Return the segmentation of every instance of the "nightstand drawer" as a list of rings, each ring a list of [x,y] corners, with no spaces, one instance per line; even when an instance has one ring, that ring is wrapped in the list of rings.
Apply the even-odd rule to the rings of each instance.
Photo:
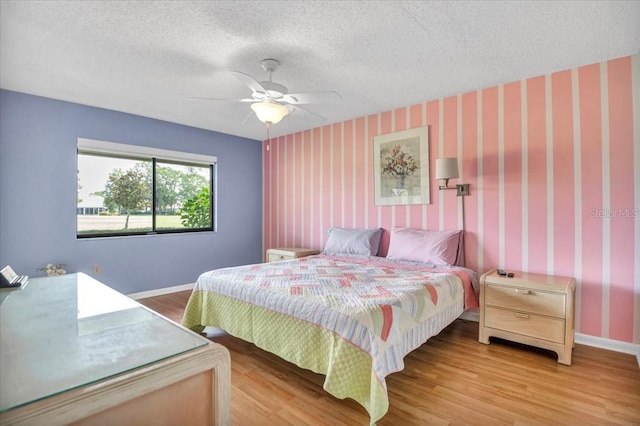
[[[491,307],[487,306],[485,309],[485,326],[488,327],[520,334],[559,343],[564,343],[564,335],[565,321],[561,319],[546,317],[528,313]]]
[[[293,256],[280,254],[274,253],[270,253],[269,252],[267,261],[270,262],[293,259],[294,258]]]
[[[501,307],[523,312],[545,315],[561,318],[565,318],[565,295],[562,293],[553,293],[517,287],[508,287],[496,285],[486,285],[485,290],[485,303],[492,306]]]

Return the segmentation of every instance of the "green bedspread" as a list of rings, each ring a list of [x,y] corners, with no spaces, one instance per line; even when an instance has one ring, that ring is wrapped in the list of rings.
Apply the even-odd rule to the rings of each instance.
[[[194,292],[188,303],[182,325],[199,332],[205,328],[203,324],[219,327],[236,337],[254,344],[259,347],[301,367],[326,376],[323,387],[327,392],[340,399],[351,397],[364,407],[370,415],[372,424],[384,416],[388,409],[388,399],[386,391],[374,375],[371,356],[335,334],[312,324],[276,312],[227,297],[212,293],[200,291]],[[332,360],[340,360],[340,362],[329,365]]]

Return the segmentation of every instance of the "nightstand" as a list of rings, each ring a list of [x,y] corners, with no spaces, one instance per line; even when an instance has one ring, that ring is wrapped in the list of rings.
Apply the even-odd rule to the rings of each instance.
[[[320,251],[306,248],[272,248],[266,250],[266,256],[267,262],[272,262],[276,261],[287,260],[304,257],[317,254]]]
[[[510,271],[514,273],[514,277],[499,276],[495,269],[484,274],[480,279],[480,309],[479,342],[489,345],[489,338],[493,336],[554,351],[558,354],[558,363],[571,365],[571,358],[574,341],[574,304],[576,283],[574,278]]]

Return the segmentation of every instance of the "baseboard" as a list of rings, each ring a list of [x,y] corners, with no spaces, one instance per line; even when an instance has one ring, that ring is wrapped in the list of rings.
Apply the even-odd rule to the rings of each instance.
[[[163,295],[182,291],[191,290],[195,287],[195,283],[189,283],[191,284],[186,284],[153,290],[128,294],[127,296],[134,300]]]
[[[640,368],[640,344],[636,344],[625,342],[599,337],[579,333],[575,333],[575,343],[609,350],[617,352],[635,355]]]

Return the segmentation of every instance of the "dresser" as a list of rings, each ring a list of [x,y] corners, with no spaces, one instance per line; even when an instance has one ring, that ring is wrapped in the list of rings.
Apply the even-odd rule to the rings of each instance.
[[[559,364],[571,365],[571,358],[574,341],[574,310],[576,282],[574,278],[510,271],[514,273],[514,277],[500,276],[495,269],[482,275],[480,279],[480,309],[479,342],[489,345],[489,340],[492,336],[546,349],[557,352]]]
[[[266,256],[267,262],[271,262],[285,260],[289,260],[308,256],[318,254],[320,251],[307,248],[271,248],[266,250]]]
[[[227,349],[202,337],[167,319],[84,274],[71,274],[63,276],[30,279],[24,288],[0,291],[0,425],[81,425],[144,424],[167,425],[175,424],[230,425],[230,358]]]

